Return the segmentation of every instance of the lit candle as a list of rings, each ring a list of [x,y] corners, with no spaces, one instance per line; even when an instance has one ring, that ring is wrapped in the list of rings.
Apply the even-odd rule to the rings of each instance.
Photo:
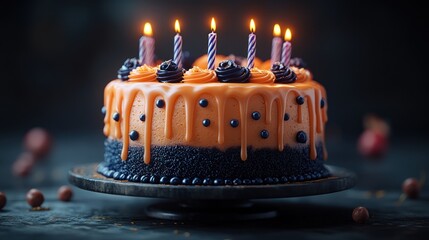
[[[256,41],[255,28],[255,24],[253,19],[251,19],[250,24],[250,33],[248,39],[248,58],[247,56],[248,63],[247,67],[250,69],[254,67],[254,62],[256,51]]]
[[[214,18],[212,18],[211,23],[211,30],[212,32],[208,34],[208,69],[213,70],[214,70],[215,61],[216,55],[216,45],[217,37],[215,32],[216,28],[216,24]]]
[[[289,28],[287,28],[284,38],[285,42],[283,44],[282,53],[282,57],[281,62],[287,67],[289,67],[290,63],[292,46],[290,41],[291,41],[292,36],[291,32]]]
[[[271,64],[273,64],[280,61],[280,56],[282,43],[281,34],[281,30],[279,24],[275,24],[274,26],[273,33],[272,45],[271,56]]]
[[[144,28],[144,33],[145,37],[144,42],[145,55],[144,59],[146,64],[150,66],[153,66],[154,64],[154,58],[155,42],[154,38],[151,36],[153,35],[152,28],[150,23],[145,23]]]
[[[142,30],[143,35],[140,37],[139,42],[139,61],[140,65],[146,64],[145,63],[145,57],[146,53],[145,44],[145,39],[146,37],[144,35],[144,26]]]
[[[180,35],[180,27],[179,22],[177,19],[175,22],[175,28],[176,34],[174,38],[174,53],[173,60],[178,66],[180,69],[182,66],[182,38]]]

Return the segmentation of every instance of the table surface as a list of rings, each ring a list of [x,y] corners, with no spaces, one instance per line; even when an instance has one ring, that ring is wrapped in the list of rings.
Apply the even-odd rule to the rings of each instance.
[[[61,186],[67,183],[67,171],[77,165],[102,161],[103,153],[103,136],[82,134],[69,134],[55,137],[55,144],[50,156],[36,165],[29,177],[19,178],[12,175],[11,168],[13,162],[22,150],[21,138],[17,136],[0,136],[0,191],[6,192],[8,200],[6,207],[0,211],[0,240],[10,236],[14,239],[52,239],[56,238],[73,239],[80,237],[95,239],[192,239],[254,239],[258,238],[275,239],[288,237],[306,239],[310,238],[325,239],[369,239],[373,238],[406,239],[426,239],[429,234],[429,193],[427,185],[423,186],[421,198],[414,200],[399,201],[401,193],[401,183],[408,177],[421,178],[422,174],[429,169],[429,160],[426,151],[429,141],[414,138],[406,139],[393,139],[388,155],[380,161],[370,161],[357,155],[354,139],[334,138],[328,140],[329,159],[327,163],[354,171],[359,179],[355,188],[340,192],[314,196],[257,200],[252,200],[255,204],[277,210],[278,216],[270,219],[247,221],[219,221],[215,222],[195,221],[172,221],[149,218],[145,213],[145,208],[151,204],[170,200],[152,198],[134,197],[106,194],[88,191],[73,187],[74,195],[71,202],[62,202],[57,199],[56,191]],[[45,211],[31,211],[25,200],[25,194],[31,188],[38,188],[45,194],[44,207],[50,209]],[[350,215],[356,206],[366,206],[370,213],[370,219],[365,225],[354,223]]]

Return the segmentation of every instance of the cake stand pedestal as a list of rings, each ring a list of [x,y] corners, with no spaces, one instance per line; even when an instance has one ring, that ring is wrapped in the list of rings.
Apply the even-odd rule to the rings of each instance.
[[[315,195],[331,193],[345,190],[353,187],[356,183],[356,175],[345,169],[333,166],[326,165],[332,176],[327,178],[302,182],[268,185],[211,186],[189,186],[181,185],[177,186],[171,185],[138,183],[111,179],[103,176],[96,171],[98,163],[94,163],[75,167],[69,171],[69,179],[70,183],[78,187],[86,190],[104,193],[130,196],[147,197],[169,199],[174,201],[162,201],[146,207],[146,214],[151,217],[172,220],[208,220],[212,221],[223,220],[250,220],[271,218],[277,215],[276,209],[270,209],[260,206],[249,201],[251,199],[284,198]]]

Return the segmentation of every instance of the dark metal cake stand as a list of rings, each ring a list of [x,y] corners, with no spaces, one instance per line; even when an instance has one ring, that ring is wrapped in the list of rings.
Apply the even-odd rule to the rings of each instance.
[[[90,164],[86,165],[78,166],[69,171],[69,181],[76,186],[86,190],[111,194],[169,199],[175,201],[161,201],[149,206],[146,210],[147,215],[156,218],[172,220],[209,220],[213,221],[222,220],[241,220],[262,219],[275,217],[278,213],[273,209],[268,209],[248,201],[252,199],[281,198],[306,196],[331,193],[348,189],[354,186],[356,182],[356,175],[348,170],[341,168],[327,165],[328,170],[331,172],[332,176],[327,178],[302,182],[268,185],[213,186],[187,186],[183,185],[177,186],[171,185],[138,183],[116,180],[104,177],[96,171],[98,164]]]

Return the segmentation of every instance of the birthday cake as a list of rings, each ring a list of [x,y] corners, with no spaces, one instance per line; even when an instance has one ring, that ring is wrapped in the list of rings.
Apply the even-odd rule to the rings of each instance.
[[[331,175],[324,165],[327,154],[324,141],[327,116],[326,92],[321,84],[313,80],[312,75],[300,59],[291,59],[289,66],[276,62],[269,69],[251,68],[241,66],[242,62],[224,56],[216,62],[216,69],[210,70],[195,61],[192,68],[186,70],[174,61],[168,60],[157,66],[142,64],[136,59],[128,59],[118,71],[118,78],[108,83],[104,91],[104,133],[106,137],[104,159],[98,166],[98,172],[108,178],[144,183],[182,185],[232,185],[281,184],[314,180],[327,177]]]

